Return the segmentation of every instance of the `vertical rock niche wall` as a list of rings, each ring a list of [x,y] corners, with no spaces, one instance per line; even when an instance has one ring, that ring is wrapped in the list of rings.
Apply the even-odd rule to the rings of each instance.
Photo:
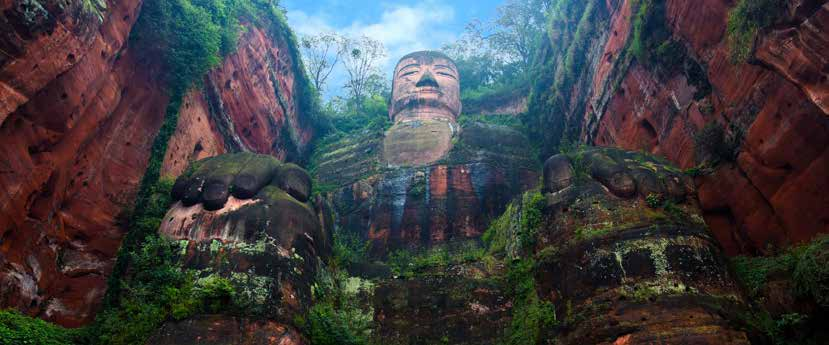
[[[824,192],[829,186],[829,114],[826,110],[829,4],[824,1],[786,1],[776,24],[760,31],[750,58],[745,62],[732,61],[727,29],[728,16],[736,2],[721,0],[689,1],[660,0],[644,1],[617,0],[613,1],[587,1],[574,16],[578,18],[602,18],[601,24],[589,25],[590,21],[551,23],[560,29],[549,32],[550,46],[540,62],[549,66],[546,72],[564,82],[538,85],[529,107],[531,112],[547,98],[570,106],[549,110],[542,135],[575,139],[601,146],[612,146],[662,155],[684,168],[692,168],[701,161],[694,138],[707,124],[717,124],[727,135],[742,134],[741,145],[733,161],[723,161],[710,172],[696,179],[703,213],[715,236],[729,254],[755,254],[808,240],[817,234],[829,232],[829,221],[825,214],[829,199]],[[664,60],[640,61],[629,49],[634,38],[641,3],[650,4],[668,32],[667,43],[680,62],[670,67]],[[567,64],[570,57],[582,58],[582,65]],[[556,128],[563,117],[564,129]]]
[[[141,1],[105,1],[90,8],[77,3],[64,6],[52,1],[8,1],[1,5],[0,66],[0,297],[0,304],[68,326],[79,326],[91,320],[105,291],[106,281],[124,233],[124,223],[149,159],[152,142],[162,123],[168,98],[161,79],[161,63],[130,48],[128,37],[139,14]],[[299,109],[291,47],[285,34],[243,23],[246,27],[239,37],[237,50],[206,76],[203,88],[190,91],[182,103],[177,128],[165,154],[162,175],[175,176],[181,173],[189,161],[226,152],[247,151],[272,154],[281,159],[301,161],[314,132],[307,115]]]

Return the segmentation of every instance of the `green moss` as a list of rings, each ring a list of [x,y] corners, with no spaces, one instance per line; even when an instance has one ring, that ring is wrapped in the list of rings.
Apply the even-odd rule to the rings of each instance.
[[[727,37],[729,45],[731,49],[731,57],[733,62],[737,63],[746,61],[751,57],[754,46],[754,42],[758,33],[765,28],[775,23],[785,12],[786,2],[781,0],[740,0],[729,14],[727,29]]]
[[[560,153],[565,155],[569,160],[573,170],[574,178],[573,182],[577,185],[583,184],[591,178],[590,171],[591,167],[585,159],[585,153],[587,146],[569,141],[564,141],[560,147]]]
[[[79,344],[84,334],[84,329],[67,329],[36,318],[29,317],[12,310],[0,310],[0,345],[7,345],[29,344],[46,345],[56,345]]]
[[[512,320],[506,336],[500,343],[514,345],[537,344],[541,340],[543,335],[558,323],[556,318],[554,306],[550,302],[541,300],[537,294],[534,276],[535,266],[535,261],[531,259],[523,259],[512,262],[508,268],[506,284],[513,298]]]
[[[535,243],[537,233],[543,222],[544,209],[546,205],[546,198],[537,189],[523,194],[521,200],[510,203],[503,214],[493,221],[481,237],[488,246],[488,253],[506,253],[508,257],[518,256],[520,252],[530,249]]]
[[[531,86],[528,98],[528,112],[523,116],[532,140],[541,143],[540,159],[545,159],[556,152],[562,142],[577,140],[586,106],[579,95],[574,96],[573,92],[586,93],[588,88],[579,88],[580,79],[589,71],[589,66],[585,63],[591,60],[589,54],[592,42],[602,31],[597,23],[604,23],[608,17],[605,4],[596,0],[579,1],[557,0],[550,3],[548,12],[547,37],[538,49],[530,72]]]
[[[486,254],[486,249],[482,247],[475,241],[466,241],[457,243],[436,246],[423,250],[419,251],[403,249],[397,250],[391,253],[386,261],[394,275],[400,277],[413,277],[423,272],[429,272],[429,274],[439,270],[434,270],[434,268],[445,268],[451,265],[455,265],[463,263],[476,262],[483,259]]]

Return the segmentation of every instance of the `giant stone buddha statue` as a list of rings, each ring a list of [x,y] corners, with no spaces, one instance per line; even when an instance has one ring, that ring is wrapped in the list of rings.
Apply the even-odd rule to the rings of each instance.
[[[390,166],[415,166],[429,164],[443,157],[451,148],[451,140],[458,130],[456,120],[461,111],[459,75],[454,61],[443,53],[432,51],[418,51],[404,56],[399,61],[394,71],[391,101],[389,108],[389,117],[395,124],[388,130],[383,145],[383,157]]]

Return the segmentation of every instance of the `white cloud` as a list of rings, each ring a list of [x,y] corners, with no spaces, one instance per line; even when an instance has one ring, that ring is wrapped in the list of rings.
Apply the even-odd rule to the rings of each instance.
[[[385,8],[377,21],[371,22],[354,21],[347,25],[338,27],[331,24],[333,21],[328,13],[319,13],[309,14],[302,11],[289,9],[287,15],[292,28],[298,35],[309,35],[332,31],[354,37],[358,37],[363,35],[382,42],[388,54],[380,63],[379,67],[384,75],[390,79],[394,65],[401,56],[414,51],[429,49],[434,50],[438,49],[444,44],[455,40],[457,33],[452,32],[448,26],[455,20],[455,12],[452,6],[434,1],[425,1],[413,6],[401,5],[379,5]],[[326,96],[341,95],[340,89],[345,79],[344,71],[335,71],[329,81]]]

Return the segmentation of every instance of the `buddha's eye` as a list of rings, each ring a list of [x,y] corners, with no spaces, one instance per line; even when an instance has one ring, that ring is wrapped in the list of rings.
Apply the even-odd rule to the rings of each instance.
[[[452,79],[456,79],[457,78],[453,75],[449,73],[443,72],[437,72],[437,74],[443,76],[448,77]]]
[[[400,76],[400,77],[404,77],[412,75],[418,72],[419,71],[413,70],[415,71],[411,71],[403,72]]]

